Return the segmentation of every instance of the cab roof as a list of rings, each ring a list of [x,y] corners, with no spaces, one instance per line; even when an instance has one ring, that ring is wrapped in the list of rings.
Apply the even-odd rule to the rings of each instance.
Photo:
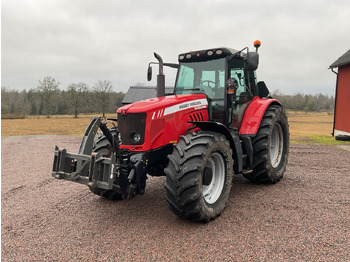
[[[245,55],[243,52],[242,52],[238,50],[230,48],[222,47],[220,48],[214,48],[203,50],[186,52],[186,53],[179,54],[178,59],[178,61],[183,63],[190,62],[194,62],[205,61],[223,58],[229,56],[236,54],[244,59]]]

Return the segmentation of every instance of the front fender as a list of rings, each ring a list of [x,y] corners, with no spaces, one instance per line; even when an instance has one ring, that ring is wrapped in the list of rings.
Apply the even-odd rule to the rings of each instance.
[[[282,105],[275,99],[270,99],[255,97],[249,105],[246,110],[239,130],[239,135],[255,135],[257,132],[264,114],[268,106],[271,104]]]

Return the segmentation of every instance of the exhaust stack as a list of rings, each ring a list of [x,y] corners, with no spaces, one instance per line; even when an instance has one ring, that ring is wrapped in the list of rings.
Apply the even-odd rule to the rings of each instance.
[[[159,74],[157,76],[157,97],[161,97],[165,96],[165,75],[163,73],[163,60],[158,54],[154,53],[155,58],[158,60],[159,64]]]

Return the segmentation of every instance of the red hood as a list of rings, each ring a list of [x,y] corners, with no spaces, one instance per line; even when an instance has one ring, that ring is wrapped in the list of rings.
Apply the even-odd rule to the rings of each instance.
[[[170,107],[178,104],[187,102],[195,100],[206,99],[206,96],[202,94],[193,94],[189,95],[174,95],[156,98],[154,98],[130,104],[124,106],[119,108],[116,113],[121,113],[122,109],[124,114],[126,109],[126,114],[129,113],[148,113],[148,112],[157,110]]]

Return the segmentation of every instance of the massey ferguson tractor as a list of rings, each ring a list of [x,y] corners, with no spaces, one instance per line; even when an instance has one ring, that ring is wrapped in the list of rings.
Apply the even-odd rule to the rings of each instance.
[[[250,52],[248,46],[240,51],[226,48],[217,48],[183,53],[178,56],[178,64],[164,63],[160,55],[154,54],[158,62],[151,62],[148,69],[148,81],[152,76],[151,64],[159,64],[159,74],[157,78],[157,97],[123,106],[118,109],[116,119],[93,118],[86,130],[81,143],[78,154],[69,153],[64,149],[56,147],[55,151],[52,175],[58,179],[63,179],[87,185],[94,194],[110,199],[127,199],[145,192],[147,176],[165,176],[166,199],[172,212],[182,218],[200,222],[207,222],[215,218],[222,212],[229,197],[234,175],[242,174],[247,180],[257,183],[277,183],[283,177],[288,159],[289,145],[289,128],[285,111],[280,103],[269,96],[269,92],[264,82],[257,82],[256,73],[259,60],[258,49],[261,41],[254,41],[255,51]],[[165,95],[164,66],[178,68],[175,86],[173,94]]]

